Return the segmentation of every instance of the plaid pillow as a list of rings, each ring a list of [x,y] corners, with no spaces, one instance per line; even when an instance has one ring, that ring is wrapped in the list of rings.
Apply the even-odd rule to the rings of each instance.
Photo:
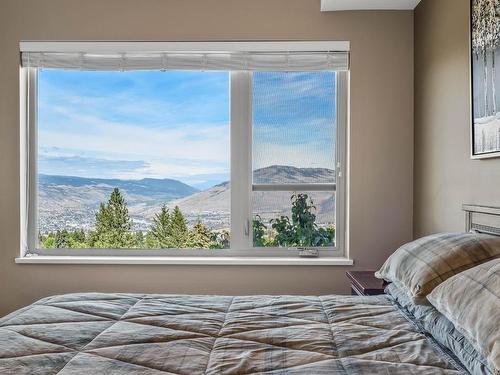
[[[421,238],[403,245],[388,258],[380,270],[375,273],[376,277],[389,281],[406,290],[409,295],[417,302],[425,297],[438,285],[447,279],[467,269],[500,256],[500,237],[474,233],[440,233]]]
[[[483,356],[487,358],[488,364],[494,374],[500,374],[500,258],[477,266],[461,273],[451,278],[434,289],[428,296],[429,301],[468,339]]]

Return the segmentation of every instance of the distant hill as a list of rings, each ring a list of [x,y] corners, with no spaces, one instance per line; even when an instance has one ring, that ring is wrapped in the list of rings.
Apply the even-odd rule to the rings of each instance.
[[[156,213],[164,203],[171,207],[178,205],[191,223],[199,219],[213,228],[229,228],[230,184],[226,182],[213,186],[206,190],[199,191],[193,187],[173,179],[153,179],[131,180],[85,178],[78,177],[39,175],[39,196],[40,230],[44,232],[63,228],[70,229],[82,228],[86,230],[92,229],[96,213],[101,202],[106,202],[113,188],[118,187],[123,193],[127,201],[129,210],[137,229],[146,229]],[[254,182],[259,183],[333,182],[335,178],[334,170],[319,168],[301,168],[274,165],[254,171]],[[255,211],[265,219],[287,214],[290,207],[290,192],[257,192],[253,194]],[[331,193],[313,193],[311,196],[317,208],[318,222],[331,223],[334,218],[329,216],[335,203]]]
[[[185,197],[198,192],[198,190],[177,180],[169,179],[156,179],[128,180],[87,178],[67,176],[39,175],[39,204],[40,228],[42,232],[55,230],[59,228],[77,228],[90,229],[94,222],[95,215],[101,202],[106,202],[113,188],[117,187],[122,191],[127,201],[130,213],[140,227],[147,224],[147,219],[144,215],[144,211],[175,199]]]
[[[189,217],[198,217],[213,227],[229,227],[230,193],[230,182],[224,182],[190,196],[169,202],[169,206],[173,207],[177,205]],[[255,183],[267,184],[276,183],[308,183],[313,182],[320,183],[335,182],[335,172],[329,169],[321,168],[299,168],[288,166],[274,165],[261,169],[255,170],[253,176]],[[288,215],[291,207],[290,200],[292,192],[254,192],[253,197],[254,213],[258,214],[265,220],[277,217],[281,215]],[[332,213],[335,206],[335,200],[331,193],[315,192],[309,194],[316,207],[317,221],[321,223],[330,223],[335,222]],[[148,216],[159,209],[155,206]]]
[[[190,195],[198,191],[198,189],[174,179],[157,179],[149,178],[138,180],[104,179],[94,178],[86,178],[70,176],[46,175],[40,173],[38,181],[41,187],[49,187],[66,186],[70,187],[97,186],[104,189],[108,188],[111,189],[115,187],[125,191],[130,194],[145,195],[162,199],[171,199]]]
[[[330,169],[322,168],[300,168],[289,166],[277,165],[273,165],[265,168],[258,169],[254,171],[254,183],[262,184],[279,183],[324,183],[335,182],[335,171]]]

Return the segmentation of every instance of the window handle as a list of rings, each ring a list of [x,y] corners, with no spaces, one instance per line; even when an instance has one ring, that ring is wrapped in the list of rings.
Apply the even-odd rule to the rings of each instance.
[[[250,221],[247,219],[245,223],[244,229],[244,233],[248,238],[250,231]]]

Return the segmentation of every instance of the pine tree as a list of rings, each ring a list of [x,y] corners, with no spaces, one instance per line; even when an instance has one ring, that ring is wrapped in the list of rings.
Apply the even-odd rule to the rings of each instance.
[[[187,226],[186,221],[181,211],[178,206],[175,206],[171,216],[171,235],[172,243],[173,247],[178,248],[183,248],[187,247],[187,243],[189,238],[189,232]]]
[[[144,233],[141,231],[137,231],[135,234],[135,238],[136,246],[139,248],[144,248],[144,239],[145,241]]]
[[[121,232],[125,232],[131,230],[132,226],[132,222],[129,216],[127,205],[123,196],[118,188],[114,188],[108,201],[107,205],[101,204],[100,210],[96,215],[96,223],[97,231],[102,230],[102,231],[111,230],[117,230]]]
[[[189,236],[188,247],[192,248],[205,249],[210,248],[212,240],[212,234],[209,228],[205,225],[198,219],[197,221],[191,230]]]
[[[55,248],[71,248],[70,243],[69,234],[67,230],[58,230],[55,235],[55,239],[54,242]]]
[[[51,233],[49,233],[45,235],[41,235],[40,238],[39,243],[41,247],[47,249],[51,249],[55,248],[55,234]]]
[[[80,229],[73,232],[71,232],[71,237],[73,241],[80,243],[85,243],[86,239],[86,235],[83,229]]]
[[[114,188],[106,205],[101,203],[99,211],[96,214],[96,229],[91,235],[90,243],[92,247],[105,248],[130,248],[136,246],[135,236],[131,231],[133,223],[129,215],[127,205],[125,200],[118,188]]]
[[[171,217],[168,208],[163,204],[159,213],[156,213],[153,219],[153,224],[150,228],[148,232],[146,237],[146,241],[147,247],[152,248],[169,248],[173,247],[172,234],[172,228]]]

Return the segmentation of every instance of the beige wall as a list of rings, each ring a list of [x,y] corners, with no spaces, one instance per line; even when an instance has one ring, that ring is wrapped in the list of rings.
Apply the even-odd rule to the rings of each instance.
[[[72,0],[1,0],[0,7],[0,168],[2,180],[0,187],[0,315],[49,294],[82,291],[122,291],[236,294],[262,293],[319,294],[348,292],[348,284],[344,275],[348,267],[136,266],[74,265],[15,265],[14,261],[19,249],[19,190],[18,41],[23,40],[309,40],[350,40],[352,45],[351,118],[351,156],[350,251],[358,269],[376,269],[396,247],[412,237],[413,85],[413,12],[394,12],[320,13],[320,0]]]
[[[414,235],[418,236],[434,232],[464,230],[464,217],[461,211],[461,203],[471,203],[500,206],[500,159],[478,160],[471,160],[469,149],[470,114],[469,73],[469,0],[424,0],[415,10],[415,163],[414,186]]]

